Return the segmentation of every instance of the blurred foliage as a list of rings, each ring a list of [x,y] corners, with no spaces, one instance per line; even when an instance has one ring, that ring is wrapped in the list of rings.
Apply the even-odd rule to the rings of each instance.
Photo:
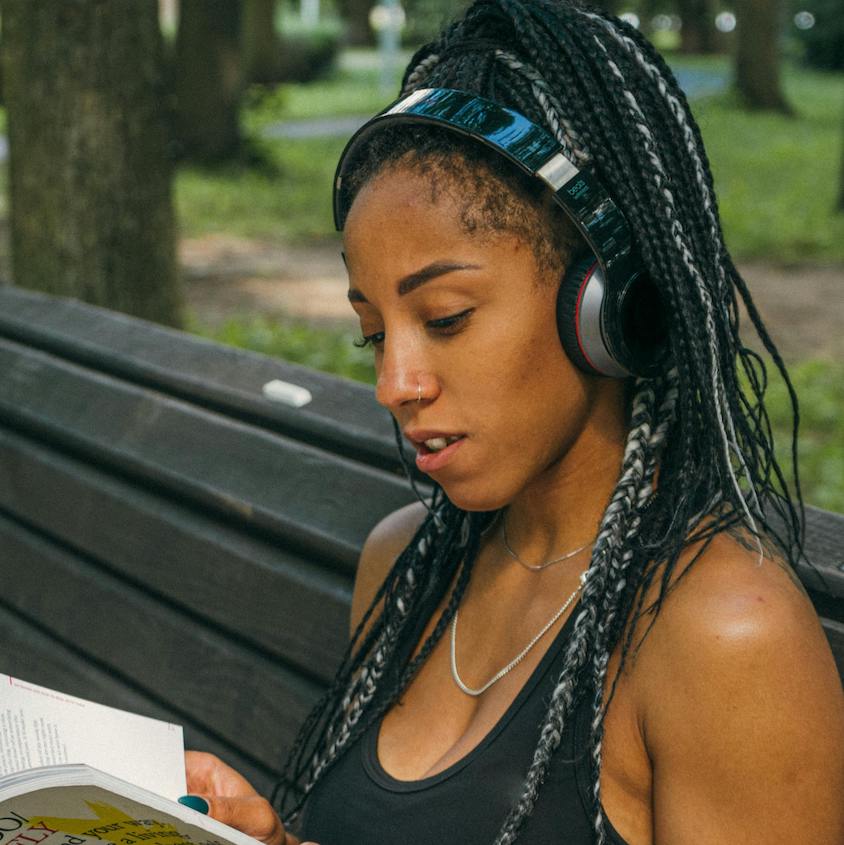
[[[281,39],[281,57],[279,71],[279,78],[289,82],[308,82],[326,76],[334,65],[340,46],[340,31],[335,28],[321,28],[297,33],[284,33]]]
[[[841,422],[844,417],[844,363],[819,360],[809,360],[789,367],[789,372],[798,396],[800,413],[799,442],[798,451],[801,481],[804,497],[807,503],[830,510],[844,512],[844,429]],[[791,409],[786,387],[780,379],[771,381],[766,398],[766,402],[775,436],[778,460],[789,478],[793,478],[791,471]]]
[[[815,16],[815,25],[808,29],[793,28],[794,38],[803,48],[804,60],[808,66],[823,70],[844,70],[844,0],[797,0],[793,3],[795,12],[808,11]]]
[[[844,100],[844,75],[820,73],[789,65],[783,74],[788,98],[798,106],[796,118],[747,113],[729,92],[692,100],[692,107],[700,123],[714,173],[728,246],[737,259],[757,258],[781,262],[844,261],[844,216],[833,214],[838,181],[831,167],[839,160],[841,139],[840,105]],[[344,145],[343,137],[318,137],[306,139],[258,140],[265,166],[260,168],[233,166],[211,170],[181,169],[176,179],[176,196],[184,234],[226,231],[248,237],[277,237],[298,240],[333,236],[330,196],[335,163]],[[249,95],[243,117],[246,133],[256,139],[267,126],[280,121],[324,118],[354,114],[373,114],[390,98],[378,92],[378,67],[364,61],[366,54],[358,51],[329,78],[306,85],[283,85],[269,92]],[[728,73],[729,59],[718,57],[671,57],[674,66],[705,72]]]
[[[288,240],[300,243],[332,235],[331,187],[335,166],[344,145],[343,138],[309,138],[293,140],[254,142],[261,159],[261,166],[253,167],[238,162],[211,168],[181,167],[175,180],[176,205],[182,236],[196,236],[207,233],[224,232],[245,237]]]
[[[371,350],[357,347],[353,343],[360,335],[349,329],[318,327],[302,320],[261,318],[231,319],[220,327],[212,328],[198,324],[194,318],[189,318],[188,327],[191,332],[225,344],[258,352],[366,383],[374,384],[373,356]]]
[[[796,109],[796,117],[747,112],[730,92],[693,101],[692,108],[700,125],[714,176],[728,246],[736,257],[789,262],[844,260],[844,216],[834,213],[838,188],[836,165],[840,158],[841,130],[841,105],[844,101],[844,77],[787,66],[784,70],[785,93]]]

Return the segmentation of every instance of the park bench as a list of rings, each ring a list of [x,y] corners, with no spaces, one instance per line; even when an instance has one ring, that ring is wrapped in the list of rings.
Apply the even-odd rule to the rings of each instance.
[[[298,725],[329,679],[347,640],[347,617],[357,556],[366,534],[379,517],[414,499],[398,465],[391,423],[369,387],[73,301],[0,286],[0,541],[3,581],[0,603],[0,672],[185,725],[187,745],[217,752],[265,789],[273,782]],[[805,564],[798,571],[819,611],[840,667],[844,671],[844,516],[810,509],[808,550],[823,578]],[[314,399],[301,408],[266,400],[262,387],[275,378],[304,387]]]

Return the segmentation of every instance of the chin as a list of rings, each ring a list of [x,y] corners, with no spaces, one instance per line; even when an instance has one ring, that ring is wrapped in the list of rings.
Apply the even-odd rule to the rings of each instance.
[[[515,495],[510,491],[506,492],[493,489],[476,480],[471,482],[438,482],[451,503],[462,510],[470,512],[486,512],[499,510],[509,504]]]

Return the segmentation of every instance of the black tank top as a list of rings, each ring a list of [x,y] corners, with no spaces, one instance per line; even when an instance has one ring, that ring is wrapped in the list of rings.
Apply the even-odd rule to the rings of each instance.
[[[520,797],[524,778],[537,743],[539,728],[564,658],[564,646],[573,623],[576,607],[520,693],[489,733],[470,753],[438,774],[415,781],[400,781],[390,776],[379,764],[377,753],[379,720],[342,756],[314,788],[303,810],[300,838],[324,845],[440,845],[444,842],[491,845],[513,803]],[[519,845],[592,845],[591,775],[588,748],[590,710],[589,696],[583,697],[567,727],[531,815],[526,820],[518,839]],[[627,845],[608,821],[607,840],[610,845]]]

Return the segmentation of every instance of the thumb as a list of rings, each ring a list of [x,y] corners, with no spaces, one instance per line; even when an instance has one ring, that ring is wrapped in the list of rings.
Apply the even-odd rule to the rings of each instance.
[[[234,797],[213,795],[201,795],[209,807],[208,814],[217,820],[269,845],[286,845],[285,831],[279,818],[268,801],[259,795]],[[287,845],[291,845],[290,840],[287,840]]]

